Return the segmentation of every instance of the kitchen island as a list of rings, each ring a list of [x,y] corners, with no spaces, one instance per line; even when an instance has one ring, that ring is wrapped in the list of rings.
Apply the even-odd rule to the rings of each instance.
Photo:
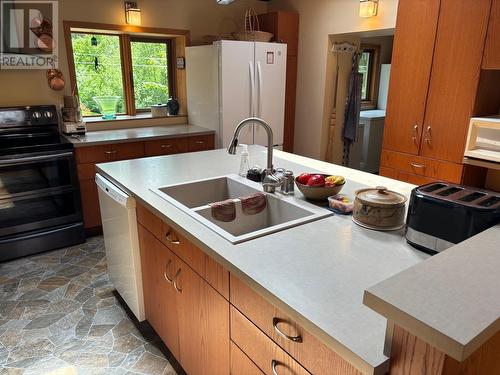
[[[390,232],[376,232],[359,227],[352,222],[349,216],[336,215],[234,245],[152,191],[162,186],[237,173],[240,157],[228,155],[224,149],[201,152],[115,162],[97,165],[98,171],[116,185],[136,198],[139,203],[214,261],[230,273],[232,296],[233,282],[247,285],[261,298],[284,313],[300,327],[353,368],[343,372],[339,369],[332,369],[332,373],[386,373],[389,368],[389,358],[384,353],[387,332],[392,328],[385,318],[363,304],[363,294],[366,289],[426,260],[429,256],[408,246],[402,231]],[[273,165],[292,170],[296,175],[302,172],[320,172],[344,176],[348,180],[342,192],[352,196],[355,190],[370,186],[382,185],[408,196],[413,186],[405,183],[286,153],[276,151]],[[265,165],[266,149],[259,146],[250,146],[251,164]],[[316,372],[305,364],[295,357],[309,372]],[[235,321],[231,304],[231,324]],[[288,353],[293,350],[279,343]],[[298,190],[295,195],[300,198]]]

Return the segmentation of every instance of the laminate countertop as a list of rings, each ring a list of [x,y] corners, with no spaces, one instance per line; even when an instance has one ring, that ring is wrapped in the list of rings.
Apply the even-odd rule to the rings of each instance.
[[[211,134],[215,132],[209,129],[193,125],[162,125],[158,126],[143,127],[120,129],[93,131],[88,132],[84,135],[74,135],[76,136],[65,135],[66,139],[73,143],[74,147],[81,147],[106,144],[145,141],[155,139],[162,139],[193,136]]]
[[[177,183],[238,173],[241,155],[230,155],[223,149],[208,151],[115,162],[97,165],[98,172],[133,196],[235,275],[247,283],[262,296],[296,320],[299,324],[364,373],[385,373],[388,368],[388,359],[383,352],[387,320],[363,304],[364,290],[428,258],[426,254],[414,249],[406,243],[403,231],[381,232],[364,229],[353,223],[350,216],[336,215],[234,245],[192,217],[150,190]],[[348,181],[342,192],[352,196],[355,190],[369,186],[384,185],[408,196],[414,185],[283,152],[275,151],[274,165],[292,170],[297,175],[303,171],[343,175]],[[250,164],[265,165],[267,152],[263,146],[250,146]],[[296,198],[303,199],[302,194],[296,190]]]
[[[463,361],[490,338],[500,330],[500,225],[497,225],[455,246],[368,289],[365,293],[365,304],[410,332],[458,361]]]

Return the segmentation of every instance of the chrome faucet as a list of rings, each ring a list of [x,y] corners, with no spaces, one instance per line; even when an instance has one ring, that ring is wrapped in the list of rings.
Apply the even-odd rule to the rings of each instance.
[[[254,117],[250,117],[243,120],[238,124],[235,130],[231,141],[227,149],[228,154],[236,155],[236,148],[238,145],[238,137],[241,130],[245,125],[249,124],[256,123],[260,125],[266,130],[267,134],[268,143],[267,150],[267,167],[265,171],[265,175],[262,183],[264,191],[270,193],[274,193],[276,188],[281,185],[281,179],[274,174],[273,167],[273,132],[271,127],[263,120],[259,118]]]

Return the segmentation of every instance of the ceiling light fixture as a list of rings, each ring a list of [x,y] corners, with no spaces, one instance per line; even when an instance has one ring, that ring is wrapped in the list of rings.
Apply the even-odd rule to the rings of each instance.
[[[138,7],[136,2],[125,1],[125,19],[127,24],[139,26],[141,25],[141,11]]]
[[[379,0],[360,0],[359,11],[359,16],[365,18],[376,16],[378,12],[378,6]]]
[[[220,5],[227,5],[232,3],[233,2],[235,1],[233,0],[217,0],[217,4]]]

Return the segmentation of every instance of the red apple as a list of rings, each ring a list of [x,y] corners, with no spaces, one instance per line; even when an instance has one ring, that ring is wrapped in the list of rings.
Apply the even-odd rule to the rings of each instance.
[[[313,187],[323,187],[325,184],[325,180],[324,176],[320,175],[312,175],[309,179],[307,185]]]
[[[301,173],[297,178],[297,182],[299,182],[301,184],[306,185],[308,182],[311,176],[311,174],[305,173]]]

